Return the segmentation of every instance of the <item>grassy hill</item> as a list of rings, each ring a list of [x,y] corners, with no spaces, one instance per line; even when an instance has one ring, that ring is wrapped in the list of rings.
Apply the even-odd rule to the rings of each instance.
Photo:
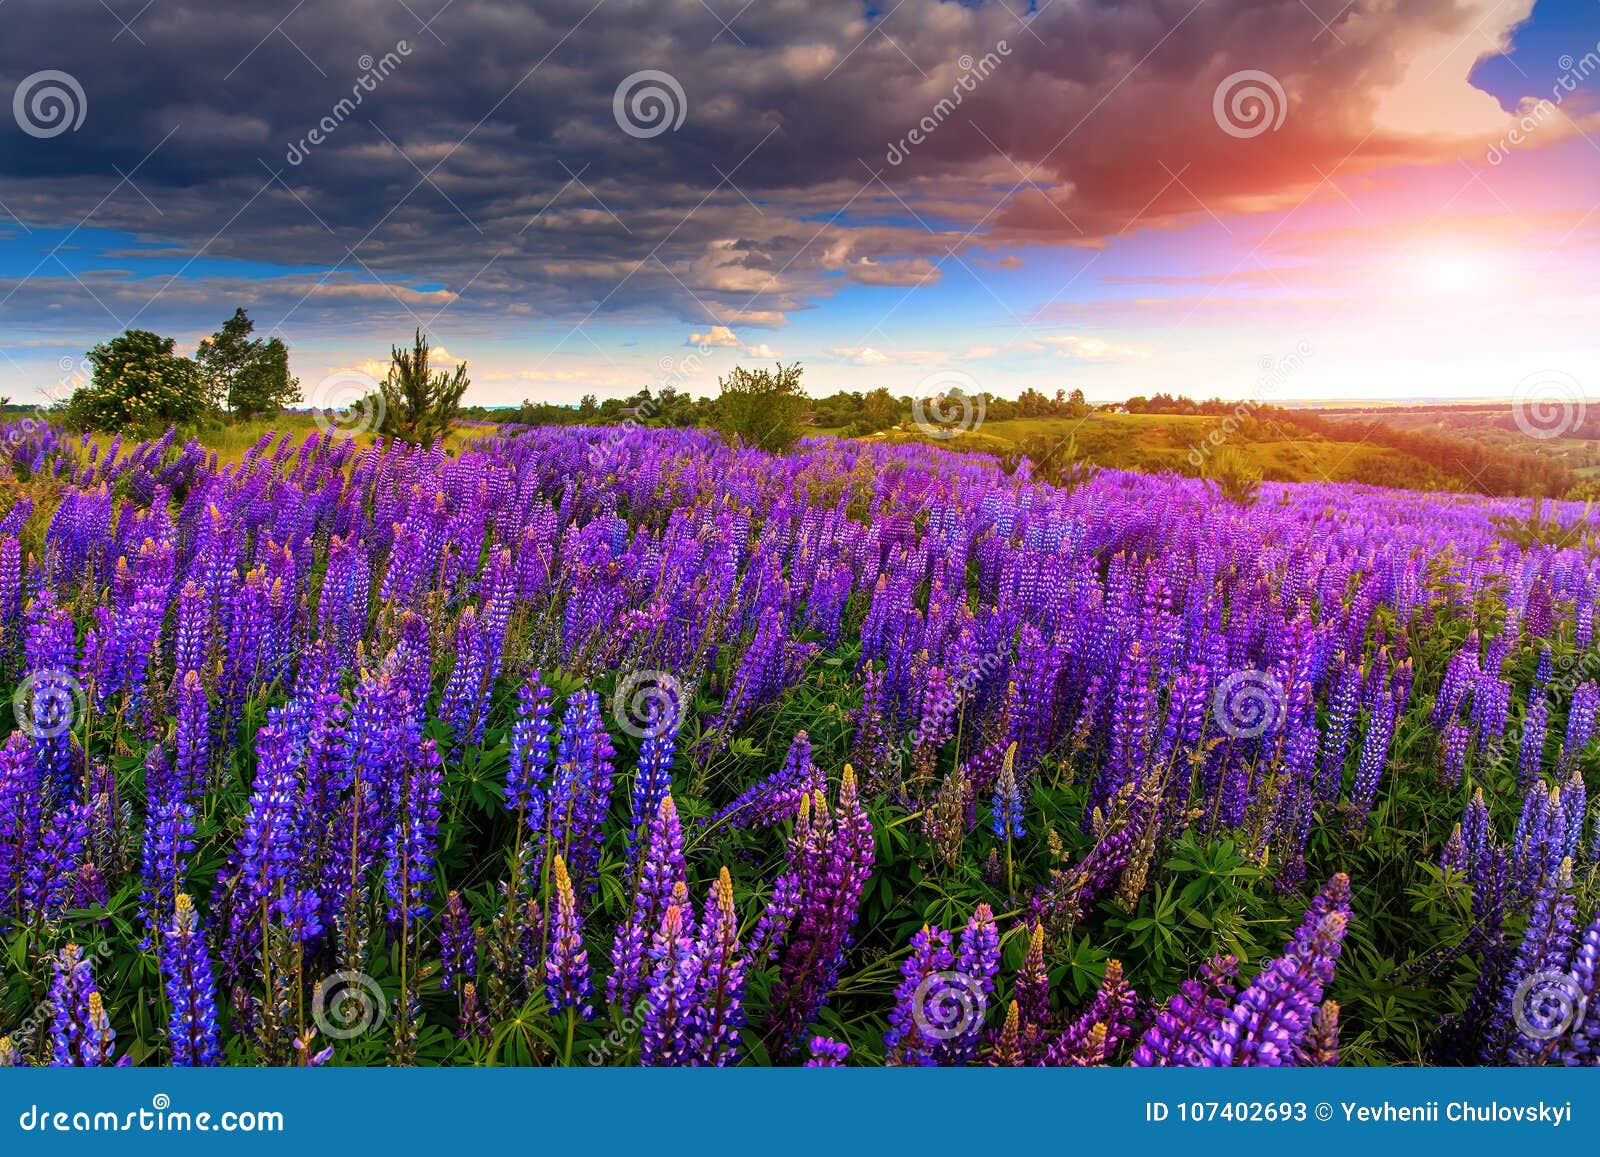
[[[978,430],[936,443],[952,450],[985,452],[1003,457],[1046,440],[1058,443],[1071,437],[1078,458],[1112,468],[1194,475],[1218,452],[1206,442],[1212,431],[1221,429],[1222,419],[1210,416],[1117,413],[1098,411],[1082,419],[1038,418],[984,422]],[[1467,489],[1466,480],[1403,451],[1366,442],[1340,442],[1274,422],[1252,422],[1226,439],[1226,445],[1267,481],[1353,481],[1420,489]],[[935,441],[911,426],[904,426],[873,437],[898,441]]]

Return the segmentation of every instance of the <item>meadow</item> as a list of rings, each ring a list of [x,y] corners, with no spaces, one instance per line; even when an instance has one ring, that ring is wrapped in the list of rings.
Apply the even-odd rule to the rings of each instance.
[[[7,689],[0,767],[0,1063],[34,1065],[1593,1065],[1600,1042],[1600,848],[1586,794],[1597,768],[1596,543],[1583,505],[1269,479],[1249,501],[1228,501],[1200,478],[1102,469],[1057,487],[1020,465],[905,441],[808,438],[784,454],[732,447],[707,431],[569,427],[462,431],[448,447],[265,432],[250,443],[95,441],[33,421],[0,427],[0,658]]]

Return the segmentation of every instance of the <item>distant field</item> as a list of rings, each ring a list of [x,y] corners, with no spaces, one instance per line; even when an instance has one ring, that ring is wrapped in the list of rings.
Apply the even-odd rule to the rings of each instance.
[[[1191,451],[1205,452],[1207,436],[1221,425],[1222,418],[1207,416],[1096,413],[1080,420],[1061,418],[1024,419],[984,422],[978,430],[942,442],[948,449],[1005,454],[1031,438],[1075,438],[1077,456],[1103,466],[1149,472],[1198,473]],[[1316,435],[1296,437],[1269,423],[1248,436],[1236,434],[1226,442],[1267,481],[1299,481],[1370,482],[1423,489],[1450,489],[1452,480],[1424,462],[1399,451],[1371,445],[1327,441]],[[883,441],[932,440],[910,426],[884,432]]]
[[[1449,435],[1504,449],[1533,454],[1559,461],[1575,472],[1586,477],[1600,477],[1600,436],[1600,430],[1589,424],[1549,437],[1531,437],[1519,428],[1507,404],[1480,406],[1454,406],[1323,410],[1320,415],[1330,421],[1364,421],[1379,420],[1397,429]]]

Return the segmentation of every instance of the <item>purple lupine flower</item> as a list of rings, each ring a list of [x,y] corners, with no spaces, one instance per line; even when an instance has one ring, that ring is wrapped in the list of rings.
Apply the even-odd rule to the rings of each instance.
[[[1022,838],[1026,834],[1023,824],[1024,817],[1022,796],[1014,773],[1014,760],[1015,744],[1009,747],[999,776],[996,782],[992,804],[992,830],[996,836],[1003,839]]]
[[[1446,727],[1445,734],[1444,779],[1452,787],[1459,784],[1465,771],[1470,739],[1470,730],[1464,723],[1452,722]]]
[[[594,888],[603,838],[602,825],[610,805],[614,750],[604,728],[597,693],[587,689],[573,693],[565,707],[558,735],[555,772],[549,802],[551,814],[547,824],[557,843],[564,848],[573,880],[586,891]]]
[[[755,935],[754,944],[781,957],[771,1003],[777,1053],[790,1054],[836,982],[864,888],[873,864],[873,828],[859,799],[853,770],[846,764],[836,807],[830,811],[823,793],[802,798],[793,835],[789,843],[787,865]]]
[[[172,1065],[182,1067],[209,1067],[219,1065],[222,1056],[218,1041],[215,979],[204,935],[192,902],[187,894],[179,892],[174,899],[172,920],[164,929],[160,953],[161,967],[169,1009],[168,1036]]]
[[[1029,944],[1015,977],[1012,994],[1019,1011],[1019,1032],[1023,1038],[1020,1042],[1022,1049],[1027,1050],[1051,1019],[1050,1002],[1050,983],[1044,956],[1044,926],[1035,922],[1029,935]]]
[[[174,734],[176,789],[186,801],[197,799],[204,791],[209,777],[211,742],[210,710],[205,690],[197,670],[189,669],[181,678],[177,694]]]
[[[1184,980],[1176,994],[1153,1014],[1152,1022],[1135,1049],[1129,1065],[1135,1067],[1204,1067],[1210,1065],[1203,1049],[1220,1031],[1221,1022],[1229,1014],[1236,991],[1235,978],[1240,963],[1236,957],[1229,955],[1214,958],[1205,969],[1201,978]]]
[[[1045,1047],[1040,1059],[1041,1064],[1053,1067],[1083,1067],[1104,1065],[1133,1031],[1137,1002],[1136,992],[1125,981],[1121,962],[1113,959],[1108,961],[1102,982],[1088,1008],[1059,1036]]]
[[[1350,889],[1348,877],[1341,873],[1333,877],[1311,904],[1300,927],[1284,955],[1267,962],[1252,983],[1241,991],[1231,1011],[1221,1020],[1218,1033],[1201,1049],[1207,1064],[1225,1067],[1274,1067],[1294,1064],[1307,1035],[1311,1031],[1324,989],[1332,979],[1346,933],[1350,914]]]
[[[451,889],[442,910],[440,925],[441,986],[446,992],[455,990],[457,976],[464,982],[472,982],[477,977],[477,935],[471,917],[459,892]]]
[[[28,874],[44,836],[43,782],[27,738],[20,732],[14,732],[0,750],[0,921],[23,920],[26,904]]]
[[[564,1008],[576,1010],[577,1015],[586,1020],[592,1017],[592,988],[587,954],[582,939],[582,928],[572,881],[563,856],[557,853],[553,862],[553,891],[549,948],[546,964],[546,987],[548,1004],[552,1013]]]
[[[720,1067],[737,1064],[740,1057],[740,1030],[745,1021],[743,1005],[746,963],[740,954],[738,916],[735,908],[732,879],[724,866],[707,899],[694,949],[698,963],[698,991],[688,1018],[688,1054],[695,1064]]]
[[[388,830],[385,847],[384,883],[389,902],[388,915],[392,922],[423,920],[429,913],[430,885],[434,876],[442,791],[442,763],[432,738],[422,741],[413,767],[407,770],[401,796],[399,817]]]
[[[543,832],[545,822],[544,807],[550,761],[553,726],[551,722],[553,691],[543,683],[539,672],[535,671],[526,683],[518,688],[516,717],[511,733],[505,800],[507,809],[523,812],[527,824],[534,832]]]
[[[113,1053],[114,1038],[93,973],[91,963],[76,943],[67,943],[52,960],[53,975],[48,1004],[53,1011],[51,1067],[102,1066],[110,1064]]]
[[[72,798],[77,792],[81,761],[74,759],[73,728],[80,722],[77,716],[84,692],[77,676],[77,649],[74,623],[66,611],[56,606],[48,588],[29,604],[26,613],[26,672],[23,683],[28,690],[19,725],[32,739],[33,752],[41,774],[60,800]]]
[[[1525,790],[1540,774],[1549,716],[1548,705],[1542,695],[1530,704],[1524,714],[1518,773],[1519,788]]]
[[[811,759],[811,746],[807,732],[796,733],[782,767],[776,772],[753,785],[711,818],[709,826],[723,825],[732,830],[769,825],[793,816],[801,798],[824,788],[825,782],[822,771]]]
[[[652,715],[640,744],[638,765],[631,793],[631,813],[626,842],[626,862],[631,869],[635,861],[651,820],[655,815],[661,801],[670,791],[678,722],[675,717],[666,717],[659,706],[652,706]]]
[[[1600,713],[1600,686],[1591,680],[1579,684],[1572,692],[1567,718],[1567,726],[1562,751],[1563,767],[1575,766],[1578,759],[1595,735],[1597,717]]]
[[[650,951],[651,968],[641,1035],[640,1065],[651,1066],[683,1065],[690,1059],[688,1033],[699,982],[700,962],[689,927],[694,916],[688,905],[686,886],[678,884],[654,937]]]
[[[167,923],[174,897],[182,891],[190,857],[196,848],[194,807],[186,798],[180,778],[168,768],[161,747],[152,748],[145,761],[148,810],[141,855],[141,874],[143,882],[141,913],[147,928],[153,930]]]
[[[901,965],[901,980],[894,992],[895,1004],[889,1015],[884,1040],[887,1064],[929,1066],[937,1064],[948,1017],[953,1013],[959,1030],[962,1013],[961,994],[954,990],[950,977],[954,960],[949,932],[925,924],[911,939],[911,953]]]
[[[809,1059],[805,1061],[803,1067],[845,1067],[850,1051],[849,1045],[827,1036],[813,1036],[808,1043]]]
[[[1000,942],[992,911],[988,903],[980,903],[961,935],[955,957],[955,970],[963,979],[958,982],[979,1011],[970,1030],[945,1039],[940,1062],[946,1064],[969,1063],[975,1055],[980,1041],[982,1014],[995,995],[995,981],[1000,961]]]
[[[670,794],[663,797],[650,824],[646,850],[641,862],[641,871],[629,916],[617,929],[613,954],[613,970],[606,983],[607,1001],[628,1010],[644,990],[647,975],[646,956],[653,937],[677,888],[687,883],[681,826],[674,801]]]
[[[23,912],[27,914],[51,918],[65,908],[71,898],[78,868],[90,834],[90,825],[94,812],[92,806],[69,803],[56,809],[46,817],[41,837],[32,848],[23,879]]]
[[[1484,1063],[1528,1064],[1545,1054],[1552,1027],[1558,1036],[1571,1012],[1561,1001],[1548,1007],[1540,982],[1562,985],[1568,969],[1576,925],[1570,860],[1564,860],[1554,872],[1544,873],[1533,895],[1527,927],[1502,989],[1499,1007],[1482,1056]]]

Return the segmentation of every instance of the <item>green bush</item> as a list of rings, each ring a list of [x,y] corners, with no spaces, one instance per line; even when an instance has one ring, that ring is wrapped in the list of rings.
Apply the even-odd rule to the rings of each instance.
[[[785,450],[801,437],[802,424],[809,402],[800,385],[802,369],[799,363],[786,367],[779,362],[774,370],[748,370],[736,366],[726,379],[719,379],[720,394],[714,410],[714,427],[727,437],[749,446],[772,452]]]
[[[175,340],[148,331],[131,329],[117,337],[95,346],[86,356],[93,369],[90,383],[76,391],[67,404],[67,423],[80,430],[152,434],[171,426],[187,426],[199,422],[209,411],[202,376],[195,361],[174,354]]]

